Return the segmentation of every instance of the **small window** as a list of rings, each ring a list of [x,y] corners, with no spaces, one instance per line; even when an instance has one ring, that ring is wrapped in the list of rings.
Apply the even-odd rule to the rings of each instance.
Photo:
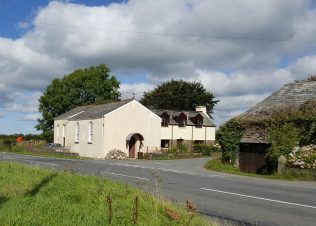
[[[161,140],[161,148],[169,148],[169,146],[170,140]]]
[[[186,127],[187,121],[186,119],[183,119],[179,120],[179,127]]]
[[[194,140],[194,145],[204,144],[206,142],[203,140]]]
[[[79,122],[76,123],[76,127],[75,142],[78,143],[79,141],[80,131],[80,127]]]
[[[198,128],[202,128],[203,124],[203,119],[197,119],[196,122],[196,127]]]
[[[162,118],[162,122],[161,126],[164,127],[168,127],[169,123],[170,120],[167,118]]]
[[[184,140],[182,139],[177,139],[177,146],[183,145],[184,144]]]
[[[88,143],[92,143],[93,141],[93,124],[91,121],[89,124],[89,130],[88,139]]]

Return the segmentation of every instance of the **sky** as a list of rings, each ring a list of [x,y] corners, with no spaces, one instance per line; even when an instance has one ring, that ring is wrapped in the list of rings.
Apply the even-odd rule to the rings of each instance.
[[[255,1],[243,0],[146,0],[112,1],[90,0],[57,1],[39,0],[22,1],[18,0],[0,0],[0,134],[25,133],[40,133],[34,128],[40,115],[38,111],[38,100],[53,78],[60,78],[76,69],[105,63],[121,82],[120,90],[122,99],[131,98],[133,92],[139,100],[144,91],[148,91],[165,81],[172,79],[181,79],[200,82],[220,101],[216,106],[212,115],[216,124],[220,125],[230,118],[242,113],[287,83],[304,79],[316,72],[316,6],[313,0],[259,0]]]

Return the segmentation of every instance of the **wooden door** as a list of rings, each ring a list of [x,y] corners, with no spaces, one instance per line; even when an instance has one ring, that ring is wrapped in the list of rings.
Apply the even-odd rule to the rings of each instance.
[[[136,139],[133,137],[135,136],[131,137],[130,141],[129,142],[129,158],[135,158],[135,147]]]

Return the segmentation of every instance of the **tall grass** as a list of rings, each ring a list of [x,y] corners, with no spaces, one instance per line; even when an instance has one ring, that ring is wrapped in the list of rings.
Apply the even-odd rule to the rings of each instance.
[[[67,172],[59,172],[30,167],[17,164],[0,162],[0,219],[1,225],[136,225],[210,225],[210,222],[200,216],[194,217],[184,209],[162,200],[153,197],[153,196],[127,185],[113,182],[109,180],[91,176],[83,176]],[[178,219],[171,219],[166,213],[166,209],[175,211],[181,217]],[[111,201],[111,206],[109,209],[109,198]]]

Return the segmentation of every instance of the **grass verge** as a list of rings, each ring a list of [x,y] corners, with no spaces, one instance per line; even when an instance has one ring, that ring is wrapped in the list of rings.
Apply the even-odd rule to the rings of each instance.
[[[49,153],[40,153],[32,152],[24,150],[19,151],[15,151],[9,150],[11,151],[0,151],[3,153],[8,153],[26,155],[35,156],[50,157],[57,158],[74,159],[92,159],[94,158],[84,157],[74,156],[70,156],[62,155],[62,153],[55,152]]]
[[[242,172],[236,167],[232,165],[222,163],[220,159],[218,158],[214,158],[216,159],[210,160],[204,165],[204,168],[211,170],[222,172],[239,175],[246,176],[263,178],[272,179],[293,180],[301,180],[312,181],[316,181],[316,171],[314,170],[286,168],[283,174],[279,175],[276,173],[270,175],[266,175],[253,173],[248,173]]]
[[[113,182],[109,180],[91,176],[84,176],[66,172],[47,170],[26,166],[21,164],[0,162],[0,219],[1,225],[136,225],[212,225],[209,221],[196,214],[189,213],[184,209],[127,185]]]

